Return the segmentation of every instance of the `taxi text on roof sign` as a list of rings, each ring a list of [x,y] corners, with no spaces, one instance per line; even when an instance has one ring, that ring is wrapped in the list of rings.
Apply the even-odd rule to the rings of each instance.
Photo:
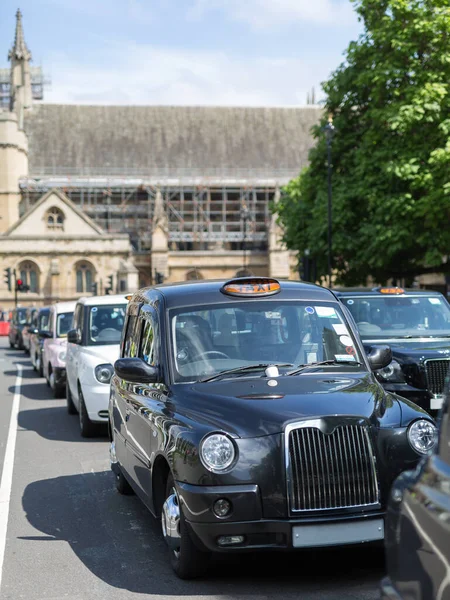
[[[253,278],[242,278],[230,281],[224,284],[221,290],[223,294],[234,296],[243,296],[252,297],[273,295],[279,292],[281,288],[280,283],[275,279],[251,277]]]
[[[377,288],[377,291],[384,294],[404,294],[405,292],[403,288],[395,287],[380,287],[382,288]]]

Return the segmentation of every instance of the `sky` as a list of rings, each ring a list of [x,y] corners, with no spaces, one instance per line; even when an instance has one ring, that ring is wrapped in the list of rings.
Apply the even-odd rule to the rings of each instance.
[[[0,0],[0,67],[8,67],[7,54],[13,42],[16,10],[21,8],[26,42],[32,54],[33,64],[41,66],[51,83],[45,88],[44,101],[53,103],[104,104],[278,106],[305,105],[308,91],[315,87],[317,100],[323,99],[321,84],[342,61],[344,52],[350,41],[358,38],[361,28],[350,0]]]

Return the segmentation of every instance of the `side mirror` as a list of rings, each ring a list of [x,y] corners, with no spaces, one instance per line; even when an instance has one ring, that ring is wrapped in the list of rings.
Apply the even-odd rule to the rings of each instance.
[[[39,330],[37,328],[33,328],[29,330],[29,333],[32,335],[37,335],[39,334]]]
[[[155,383],[158,381],[159,377],[158,369],[149,365],[143,360],[139,358],[122,358],[115,361],[114,368],[115,372],[118,377],[130,383]]]
[[[80,336],[77,330],[76,329],[72,329],[68,331],[67,335],[67,339],[68,343],[77,344],[81,342]]]
[[[53,334],[50,331],[46,330],[40,330],[38,333],[41,338],[51,338]]]
[[[384,345],[380,345],[378,346],[372,346],[370,350],[367,354],[367,357],[372,371],[374,371],[385,368],[391,363],[392,359],[392,351],[390,346]]]

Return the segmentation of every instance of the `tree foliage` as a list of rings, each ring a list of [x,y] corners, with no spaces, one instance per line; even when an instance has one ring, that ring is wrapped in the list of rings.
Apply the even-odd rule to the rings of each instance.
[[[369,274],[380,283],[391,277],[410,279],[419,274],[433,271],[450,272],[450,193],[450,0],[353,0],[357,12],[364,25],[364,32],[357,41],[350,43],[344,61],[323,86],[327,98],[322,122],[312,131],[317,143],[310,153],[310,164],[299,176],[288,184],[277,207],[280,222],[285,229],[285,240],[289,248],[298,250],[300,257],[307,248],[317,261],[318,275],[325,275],[327,268],[327,158],[323,128],[329,112],[333,115],[336,132],[332,143],[333,185],[333,261],[339,283],[350,285],[364,283]]]

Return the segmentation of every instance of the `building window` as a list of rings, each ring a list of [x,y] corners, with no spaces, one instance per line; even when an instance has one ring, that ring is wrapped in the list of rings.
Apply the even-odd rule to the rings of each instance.
[[[51,230],[64,230],[64,214],[60,209],[56,207],[51,207],[47,212],[47,228]]]
[[[39,293],[39,273],[37,265],[31,261],[27,261],[22,263],[21,263],[18,270],[20,274],[20,278],[24,284],[29,286],[29,291],[32,293]]]
[[[92,286],[94,278],[93,275],[93,267],[88,263],[85,262],[77,264],[76,269],[76,293],[88,293],[92,292]]]

